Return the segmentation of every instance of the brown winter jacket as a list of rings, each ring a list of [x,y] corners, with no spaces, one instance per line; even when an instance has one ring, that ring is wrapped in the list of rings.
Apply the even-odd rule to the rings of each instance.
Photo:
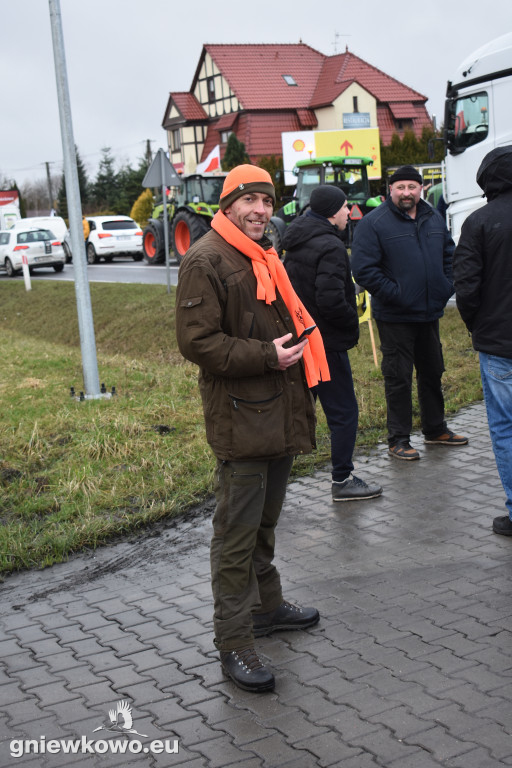
[[[222,460],[268,459],[311,452],[315,445],[314,401],[308,388],[302,362],[283,371],[278,370],[277,352],[272,341],[290,332],[296,337],[293,322],[280,295],[271,305],[256,299],[256,281],[250,260],[212,230],[191,247],[180,266],[176,299],[176,330],[178,345],[183,356],[199,366],[199,383],[203,404],[207,439],[215,455]]]

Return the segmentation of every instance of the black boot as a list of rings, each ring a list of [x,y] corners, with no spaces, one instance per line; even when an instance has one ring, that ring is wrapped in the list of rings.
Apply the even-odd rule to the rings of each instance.
[[[312,607],[300,608],[295,606],[287,602],[284,602],[271,612],[252,615],[254,636],[258,637],[270,634],[275,631],[282,630],[289,630],[304,629],[316,625],[320,619],[318,610]]]
[[[236,651],[221,651],[220,656],[221,664],[224,671],[238,687],[251,692],[260,692],[273,691],[275,684],[275,680],[273,675],[260,660],[256,652],[253,648]]]

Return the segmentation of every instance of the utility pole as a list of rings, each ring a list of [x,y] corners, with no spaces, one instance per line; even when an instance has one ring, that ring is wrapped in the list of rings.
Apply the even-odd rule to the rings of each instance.
[[[60,0],[49,0],[50,15],[53,43],[59,112],[63,150],[64,170],[75,280],[75,284],[85,393],[87,398],[101,398],[97,361],[92,309],[87,271],[87,264],[83,234],[81,204],[71,112],[60,7]]]
[[[52,185],[50,171],[50,162],[45,162],[46,168],[48,186],[49,198],[49,204],[50,212],[54,209],[54,204]]]
[[[147,138],[146,143],[146,154],[145,158],[148,166],[148,168],[152,161],[151,140]]]

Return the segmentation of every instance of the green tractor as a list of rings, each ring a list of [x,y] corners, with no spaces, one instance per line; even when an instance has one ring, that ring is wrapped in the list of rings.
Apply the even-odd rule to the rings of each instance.
[[[312,190],[319,185],[335,185],[342,189],[347,196],[351,212],[345,234],[346,245],[352,244],[353,230],[358,220],[371,210],[381,204],[383,199],[379,196],[371,197],[367,168],[374,163],[370,157],[346,157],[330,156],[298,161],[293,172],[297,177],[297,183],[293,196],[271,219],[266,229],[267,234],[279,255],[283,253],[282,240],[287,224],[307,210]]]
[[[175,195],[169,199],[167,206],[168,214],[169,242],[175,258],[179,265],[189,247],[210,229],[211,221],[218,208],[218,204],[224,181],[225,175],[204,175],[194,174],[181,179],[181,187],[175,188]],[[143,233],[143,251],[145,261],[149,264],[165,262],[164,215],[164,202],[159,202],[155,207]]]

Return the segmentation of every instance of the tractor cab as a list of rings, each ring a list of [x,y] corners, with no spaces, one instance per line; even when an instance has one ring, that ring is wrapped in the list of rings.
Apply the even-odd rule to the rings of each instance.
[[[182,177],[182,185],[177,189],[176,199],[178,206],[184,206],[195,205],[201,202],[217,210],[220,196],[224,181],[225,175],[220,175],[210,176],[194,174],[186,177]]]
[[[349,220],[343,237],[349,246],[352,241],[353,231],[356,224],[363,216],[382,202],[382,197],[371,197],[367,168],[374,163],[370,157],[352,157],[330,156],[298,161],[293,171],[297,178],[297,182],[292,199],[283,206],[270,220],[266,233],[271,240],[278,254],[282,254],[282,239],[286,225],[306,211],[308,207],[312,190],[321,185],[333,185],[339,187],[347,197],[350,210]]]
[[[291,201],[277,215],[282,217],[287,222],[304,212],[309,205],[310,196],[313,189],[320,185],[333,185],[339,187],[346,195],[350,206],[356,204],[361,209],[367,206],[370,199],[370,185],[367,171],[367,167],[373,164],[373,159],[366,157],[322,157],[313,159],[298,161],[293,171],[297,178],[297,184]]]

